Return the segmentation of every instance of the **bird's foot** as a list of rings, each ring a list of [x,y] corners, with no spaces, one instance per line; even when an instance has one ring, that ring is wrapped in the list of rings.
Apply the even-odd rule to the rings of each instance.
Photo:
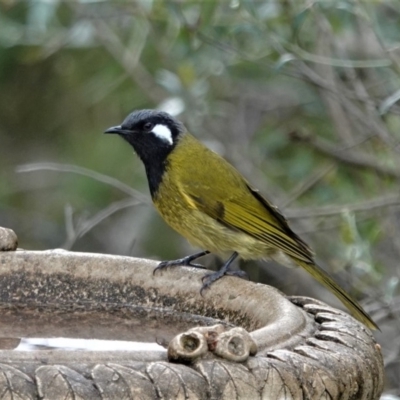
[[[208,274],[207,274],[202,278],[202,282],[203,284],[200,293],[203,297],[203,294],[204,290],[209,289],[212,284],[226,275],[239,277],[240,278],[248,280],[248,276],[246,272],[241,270],[224,270],[222,267],[221,269],[215,272]]]
[[[209,253],[208,251],[205,251],[198,253],[184,257],[180,259],[173,260],[160,262],[158,266],[154,269],[153,274],[154,276],[156,272],[156,271],[164,269],[169,267],[180,266],[188,266],[201,269],[207,269],[203,265],[195,263],[192,263],[192,261]]]

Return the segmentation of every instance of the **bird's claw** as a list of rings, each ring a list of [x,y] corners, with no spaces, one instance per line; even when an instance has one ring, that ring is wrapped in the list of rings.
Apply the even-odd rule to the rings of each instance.
[[[219,272],[221,271],[217,271],[212,273],[207,274],[202,277],[202,283],[203,283],[201,288],[200,291],[201,296],[203,296],[204,291],[207,289],[209,289],[212,284],[216,281],[223,277],[226,274]]]
[[[222,271],[221,270],[208,274],[204,275],[202,278],[202,283],[203,283],[202,287],[200,291],[201,296],[203,296],[204,290],[208,289],[215,282],[221,278],[226,275],[239,277],[240,278],[249,280],[247,273],[246,272],[241,270],[237,270],[231,271],[232,270]]]
[[[160,262],[157,267],[153,270],[153,275],[155,275],[156,271],[158,271],[166,268],[178,266],[188,266],[201,269],[205,269],[207,268],[200,264],[193,263],[187,258],[183,258],[181,259],[176,260],[164,261]]]
[[[200,264],[188,262],[190,263],[184,265],[187,266],[188,266],[200,269],[207,269],[206,267]]]
[[[225,274],[225,275],[234,276],[244,279],[249,280],[249,276],[248,275],[245,271],[241,270],[237,270],[233,271],[228,270]]]
[[[153,270],[153,276],[155,275],[156,271],[164,269],[170,266],[169,261],[162,261],[164,262],[160,262],[157,267]]]
[[[203,282],[202,286],[200,290],[200,294],[203,298],[204,294],[204,291],[207,289],[209,289],[212,283],[216,281],[214,280],[212,280],[205,282],[204,283],[205,279],[203,278],[208,278],[208,277],[213,274],[207,274],[209,275],[205,275],[202,279],[202,283]]]

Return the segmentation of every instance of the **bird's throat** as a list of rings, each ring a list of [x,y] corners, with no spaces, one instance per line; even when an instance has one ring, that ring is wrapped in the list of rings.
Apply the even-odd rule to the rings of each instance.
[[[147,177],[149,186],[150,193],[153,200],[154,200],[158,192],[160,185],[162,182],[164,173],[165,173],[167,165],[167,161],[165,160],[157,160],[157,162],[149,163],[144,163]]]

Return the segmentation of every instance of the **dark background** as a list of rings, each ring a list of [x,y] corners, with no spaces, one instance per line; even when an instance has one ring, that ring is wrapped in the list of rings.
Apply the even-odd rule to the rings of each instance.
[[[349,292],[360,300],[383,330],[376,335],[383,348],[387,372],[387,395],[400,396],[400,323],[399,271],[400,241],[400,161],[400,4],[397,0],[233,1],[81,1],[0,0],[0,225],[16,230],[22,248],[41,249],[60,247],[77,251],[99,252],[162,259],[178,258],[195,250],[165,225],[151,206],[143,167],[123,140],[101,134],[107,127],[118,124],[132,109],[159,108],[179,116],[193,134],[231,162],[287,215],[295,230],[316,250],[319,262],[338,279]],[[286,293],[313,296],[340,307],[339,303],[302,270],[290,270],[271,263],[240,263],[253,280],[275,285]],[[217,267],[221,261],[209,256],[204,262],[210,267]]]

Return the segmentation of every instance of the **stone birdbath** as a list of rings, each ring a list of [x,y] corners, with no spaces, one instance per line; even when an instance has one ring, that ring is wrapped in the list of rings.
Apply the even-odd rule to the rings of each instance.
[[[310,399],[378,399],[383,389],[383,363],[380,348],[370,331],[346,313],[311,298],[286,296],[272,287],[229,277],[216,282],[202,297],[199,292],[204,272],[191,268],[174,268],[152,276],[157,262],[143,259],[97,254],[69,252],[64,250],[26,251],[17,249],[17,240],[13,231],[0,227],[0,399]],[[55,337],[124,342],[127,349],[104,351],[49,349],[19,350],[20,341],[26,338],[51,338]],[[158,350],[144,350],[140,347],[146,342],[163,344]],[[137,342],[137,350],[130,350],[130,342]]]

